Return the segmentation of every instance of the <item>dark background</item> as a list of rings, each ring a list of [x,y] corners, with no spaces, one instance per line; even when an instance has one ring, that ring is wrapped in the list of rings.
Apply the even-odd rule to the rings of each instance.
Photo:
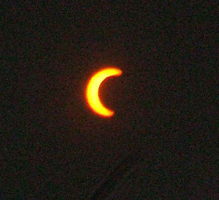
[[[127,155],[132,155],[130,160],[134,160],[136,151],[140,158],[133,176],[136,181],[131,181],[129,189],[125,189],[127,197],[115,194],[114,199],[138,199],[154,199],[208,198],[216,199],[216,182],[213,173],[216,169],[215,157],[218,149],[212,135],[218,132],[218,126],[213,130],[211,125],[216,119],[216,78],[218,63],[216,59],[218,52],[216,45],[216,11],[214,3],[197,3],[191,1],[187,4],[145,2],[143,3],[107,3],[103,1],[88,3],[68,3],[64,0],[57,3],[48,0],[46,4],[28,2],[24,3],[9,2],[2,6],[1,29],[2,85],[1,160],[1,191],[2,199],[88,199],[108,176],[109,172]],[[105,104],[116,111],[115,116],[109,119],[97,117],[87,106],[84,94],[88,79],[96,70],[109,65],[116,66],[123,70],[123,76],[107,79],[101,87],[101,97]],[[121,178],[111,184],[116,191],[117,183],[123,181]]]

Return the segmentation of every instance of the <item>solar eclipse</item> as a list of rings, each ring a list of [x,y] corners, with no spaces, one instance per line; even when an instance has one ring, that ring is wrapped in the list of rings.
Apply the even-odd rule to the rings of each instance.
[[[112,67],[109,67],[102,69],[95,73],[90,79],[87,85],[86,92],[86,96],[87,102],[89,106],[92,110],[95,113],[103,117],[112,117],[115,113],[115,111],[109,109],[104,106],[100,99],[99,94],[99,89],[102,82],[107,78],[113,76],[119,76],[123,73],[122,72],[119,68]]]

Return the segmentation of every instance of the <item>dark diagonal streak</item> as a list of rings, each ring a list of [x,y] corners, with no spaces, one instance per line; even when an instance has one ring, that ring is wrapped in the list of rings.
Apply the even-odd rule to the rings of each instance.
[[[106,197],[111,193],[112,193],[115,187],[124,177],[129,171],[135,167],[139,160],[139,152],[135,152],[125,157],[110,173],[106,179],[94,193],[91,197],[90,200],[98,200],[102,199]]]

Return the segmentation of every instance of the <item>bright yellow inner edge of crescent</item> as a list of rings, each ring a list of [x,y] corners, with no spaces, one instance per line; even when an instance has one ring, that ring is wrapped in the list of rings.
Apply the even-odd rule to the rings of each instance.
[[[114,115],[114,111],[111,110],[103,106],[103,105],[100,100],[99,95],[99,88],[102,82],[107,78],[111,76],[119,76],[123,73],[122,72],[120,69],[114,68],[106,68],[102,70],[101,70],[92,76],[88,84],[86,92],[87,100],[89,105],[92,109],[92,110],[98,114],[106,117],[110,117]]]

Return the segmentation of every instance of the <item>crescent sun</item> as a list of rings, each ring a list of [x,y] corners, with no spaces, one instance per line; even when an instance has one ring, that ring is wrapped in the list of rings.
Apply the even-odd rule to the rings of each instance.
[[[109,117],[113,116],[115,112],[114,111],[107,108],[101,103],[99,96],[99,88],[102,82],[107,78],[113,76],[119,76],[123,73],[122,72],[120,69],[112,67],[108,67],[103,69],[102,69],[94,74],[90,79],[87,86],[86,93],[87,102],[90,107],[95,113],[100,115],[104,117]]]

